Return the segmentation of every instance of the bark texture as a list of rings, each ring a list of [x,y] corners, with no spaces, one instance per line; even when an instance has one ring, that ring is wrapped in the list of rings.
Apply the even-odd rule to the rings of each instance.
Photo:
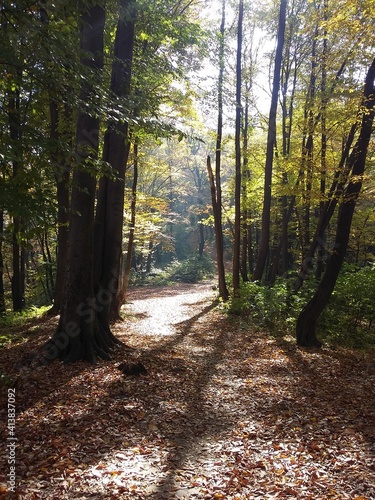
[[[124,117],[120,120],[111,120],[105,133],[103,158],[112,168],[113,177],[105,176],[100,180],[95,225],[95,291],[108,294],[108,302],[100,313],[103,317],[103,321],[107,322],[110,316],[118,318],[121,305],[116,299],[119,289],[120,266],[122,253],[122,241],[125,177],[126,165],[129,151],[128,138],[128,120]],[[135,9],[133,0],[126,0],[121,3],[120,14],[116,34],[113,65],[112,69],[111,92],[118,102],[129,97],[130,91],[131,74],[134,40]]]
[[[82,359],[94,362],[97,357],[108,358],[111,349],[116,341],[109,329],[108,323],[101,323],[98,318],[98,313],[104,306],[108,299],[105,295],[94,295],[93,280],[93,241],[94,207],[96,185],[95,166],[99,141],[99,120],[95,114],[90,114],[87,104],[91,102],[96,92],[96,86],[100,81],[101,68],[103,67],[103,37],[105,18],[105,10],[100,4],[94,4],[88,9],[81,3],[81,61],[83,68],[91,69],[91,77],[84,80],[80,93],[81,109],[78,113],[76,135],[76,165],[73,176],[73,184],[71,202],[72,213],[70,227],[64,296],[58,328],[51,340],[45,347],[45,362],[58,358],[68,362]]]

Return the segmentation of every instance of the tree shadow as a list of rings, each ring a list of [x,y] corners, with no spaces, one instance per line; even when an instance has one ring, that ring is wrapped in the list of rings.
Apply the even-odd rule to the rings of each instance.
[[[24,411],[17,426],[21,440],[17,456],[22,495],[37,476],[42,476],[46,495],[39,498],[48,498],[48,493],[61,475],[76,477],[88,470],[93,471],[97,480],[88,487],[94,498],[103,498],[112,493],[102,480],[101,471],[133,468],[143,459],[144,467],[145,494],[140,496],[128,489],[126,481],[117,491],[118,498],[152,498],[163,500],[178,498],[176,488],[183,488],[179,478],[182,472],[204,462],[206,443],[226,440],[228,433],[240,428],[250,455],[243,452],[228,456],[238,469],[250,470],[255,483],[258,469],[252,469],[259,438],[267,438],[272,446],[282,446],[283,442],[296,443],[319,464],[326,458],[313,438],[325,440],[330,435],[346,444],[347,430],[362,434],[369,447],[373,442],[370,429],[375,429],[374,414],[360,403],[367,399],[363,391],[368,388],[368,401],[373,395],[374,375],[353,365],[353,357],[337,351],[303,351],[281,337],[271,338],[264,332],[256,331],[220,314],[210,314],[218,303],[203,301],[201,310],[192,317],[177,324],[178,333],[164,338],[155,345],[138,347],[136,354],[147,367],[149,375],[136,377],[113,376],[114,364],[122,360],[126,351],[116,351],[113,362],[99,362],[96,367],[70,365],[68,370],[57,363],[45,368],[43,375],[47,389],[35,388],[38,398],[31,405],[34,387],[22,387],[17,395],[17,412]],[[248,405],[241,415],[231,412],[229,397],[234,395],[244,399]],[[182,494],[187,499],[199,493],[191,483]],[[74,490],[74,480],[67,494],[72,498],[87,493]],[[158,449],[164,450],[159,462],[153,465],[153,452]],[[233,365],[226,359],[229,352],[237,362]],[[368,379],[365,385],[356,383],[367,374]],[[34,383],[41,383],[41,375],[35,374]],[[256,371],[251,363],[257,363]],[[223,399],[217,397],[222,391]]]
[[[78,467],[83,471],[95,466],[119,450],[125,453],[134,445],[155,439],[155,432],[149,423],[158,416],[160,422],[158,432],[169,445],[170,452],[167,460],[170,470],[163,491],[168,491],[176,468],[183,462],[196,438],[209,431],[211,421],[206,410],[202,421],[202,405],[204,401],[204,388],[214,372],[216,359],[221,356],[225,343],[226,334],[220,332],[213,352],[207,356],[204,352],[199,358],[201,368],[194,373],[188,365],[180,366],[181,371],[172,371],[168,361],[169,353],[189,335],[196,322],[216,306],[212,302],[192,318],[179,324],[180,333],[174,335],[156,348],[138,350],[138,355],[151,360],[150,375],[143,377],[123,377],[119,371],[117,380],[106,385],[103,381],[109,369],[113,370],[113,363],[101,362],[94,368],[84,363],[76,363],[68,366],[55,362],[27,374],[17,388],[17,415],[22,415],[17,424],[17,430],[21,440],[17,455],[18,464],[19,494],[24,494],[28,489],[29,480],[43,475],[45,483],[61,471]],[[177,417],[173,408],[166,409],[163,405],[164,397],[158,398],[161,385],[166,394],[172,393],[176,383],[183,389],[183,381],[194,375],[195,387],[179,393],[177,399],[183,408]],[[15,346],[11,349],[16,358],[26,347]],[[122,435],[130,432],[134,437],[134,441],[124,442]],[[40,345],[43,332],[33,337],[33,345]],[[124,353],[119,350],[113,362],[120,361]],[[100,498],[104,492],[99,488],[97,492]],[[101,446],[97,447],[99,431]],[[87,387],[81,387],[86,381]]]

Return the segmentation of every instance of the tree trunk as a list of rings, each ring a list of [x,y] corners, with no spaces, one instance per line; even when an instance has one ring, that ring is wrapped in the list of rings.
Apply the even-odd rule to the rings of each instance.
[[[349,240],[351,225],[356,203],[361,189],[368,147],[371,135],[374,118],[375,94],[374,84],[375,80],[375,58],[367,74],[364,92],[364,108],[359,136],[348,161],[351,171],[351,177],[347,186],[344,191],[343,198],[338,215],[335,243],[330,256],[325,272],[316,292],[300,313],[297,322],[297,344],[306,347],[320,347],[321,343],[316,336],[316,324],[321,314],[325,308],[334,289],[336,281],[344,260]]]
[[[0,314],[4,313],[6,310],[5,303],[4,286],[4,282],[3,278],[4,274],[4,267],[3,256],[2,247],[3,243],[4,223],[4,215],[3,210],[0,210]]]
[[[321,133],[320,178],[320,193],[321,199],[319,209],[319,220],[324,212],[324,201],[326,186],[327,164],[326,158],[327,154],[327,128],[326,119],[328,99],[326,94],[327,90],[327,41],[328,33],[326,27],[323,32],[323,46],[322,53],[321,76]],[[323,244],[318,248],[317,257],[317,263],[315,277],[318,282],[322,279],[325,250]],[[326,24],[328,20],[328,0],[324,0],[323,7],[323,19]],[[324,231],[321,236],[322,240],[324,240]]]
[[[256,265],[253,275],[253,280],[260,281],[263,275],[268,255],[269,248],[270,226],[272,191],[271,193],[274,151],[274,147],[276,142],[276,122],[277,106],[280,84],[280,78],[284,41],[285,29],[287,0],[280,0],[280,6],[278,32],[278,38],[275,59],[275,63],[273,81],[273,85],[269,118],[266,157],[264,187],[264,195],[262,217],[262,228],[261,237]]]
[[[237,54],[236,77],[236,104],[235,149],[235,194],[234,198],[235,212],[234,233],[233,256],[233,293],[235,297],[239,295],[240,279],[240,260],[241,238],[241,150],[241,124],[242,114],[241,97],[242,75],[242,36],[243,14],[243,0],[239,0],[238,28],[237,39]]]
[[[61,309],[68,251],[69,227],[70,196],[69,187],[70,169],[65,164],[65,154],[60,150],[59,143],[60,138],[59,128],[61,128],[59,107],[55,100],[51,98],[50,103],[50,136],[53,143],[52,161],[54,165],[54,171],[56,184],[57,202],[57,267],[55,284],[53,298],[53,305],[50,311],[51,314],[58,313]],[[71,114],[65,106],[66,119],[71,118]]]
[[[8,110],[10,134],[11,144],[14,157],[13,162],[13,178],[20,176],[22,169],[22,141],[20,111],[20,91],[22,75],[18,70],[16,77],[16,82],[17,88],[11,91]],[[21,219],[17,212],[13,217],[12,246],[12,251],[13,273],[11,283],[13,310],[20,311],[25,307],[24,284],[22,281],[24,274],[22,270],[21,247],[20,243]]]
[[[350,151],[358,125],[354,123],[349,134],[341,157],[340,162],[330,189],[327,195],[327,200],[321,210],[320,216],[315,233],[307,253],[302,263],[300,271],[295,281],[293,289],[295,293],[300,289],[304,281],[307,277],[312,264],[316,249],[320,247],[325,247],[324,234],[333,215],[337,204],[344,191],[345,184],[350,174],[351,164],[349,160]]]
[[[243,177],[244,181],[242,183],[242,238],[241,261],[241,276],[243,281],[245,282],[249,281],[248,270],[249,254],[251,250],[248,245],[249,241],[249,236],[251,229],[250,217],[248,205],[248,184],[251,178],[251,174],[248,159],[248,139],[249,117],[249,94],[251,86],[251,83],[246,85],[246,89],[244,113],[243,126]]]
[[[226,285],[224,263],[223,249],[222,226],[220,222],[220,216],[221,210],[218,205],[216,189],[214,177],[212,170],[210,158],[208,155],[207,160],[207,167],[210,186],[214,220],[216,248],[218,275],[219,295],[224,301],[228,301],[229,295],[228,290]]]
[[[93,279],[93,236],[95,189],[96,185],[94,164],[97,159],[99,136],[99,120],[96,115],[89,115],[84,104],[90,102],[97,91],[97,86],[103,64],[103,38],[105,18],[105,9],[97,3],[86,9],[84,1],[80,5],[81,11],[81,64],[92,71],[93,80],[87,78],[82,85],[80,97],[82,107],[78,114],[77,122],[76,141],[77,146],[76,155],[77,164],[73,175],[71,228],[70,226],[64,298],[58,327],[52,339],[46,344],[44,353],[46,362],[59,358],[65,361],[74,361],[82,359],[94,362],[97,356],[107,359],[111,348],[118,342],[110,332],[108,323],[100,323],[97,314],[109,300],[105,293],[98,293],[94,298]]]
[[[103,160],[111,165],[115,179],[105,176],[100,180],[95,223],[95,287],[97,291],[104,290],[110,299],[100,313],[104,322],[108,321],[110,316],[114,318],[119,317],[118,302],[116,298],[119,288],[120,264],[122,252],[122,242],[125,177],[126,165],[129,151],[128,140],[128,122],[123,120],[109,121],[104,141]],[[126,0],[121,2],[120,14],[116,34],[111,84],[111,92],[119,99],[123,99],[130,95],[131,69],[133,53],[135,12],[133,0]]]
[[[207,167],[210,185],[214,219],[216,247],[216,256],[218,272],[218,277],[219,295],[225,302],[229,297],[225,276],[224,255],[224,243],[222,225],[222,201],[221,178],[221,156],[222,140],[223,118],[223,88],[225,36],[225,12],[226,0],[222,0],[222,16],[220,28],[219,65],[218,90],[218,117],[216,143],[215,164],[215,178],[212,171],[210,157],[207,158]]]
[[[126,301],[125,300],[129,285],[129,281],[131,268],[133,249],[134,240],[135,232],[136,214],[137,194],[138,172],[138,146],[136,142],[134,145],[134,168],[132,188],[131,211],[131,217],[129,231],[127,250],[125,266],[123,285],[123,298],[122,302]]]

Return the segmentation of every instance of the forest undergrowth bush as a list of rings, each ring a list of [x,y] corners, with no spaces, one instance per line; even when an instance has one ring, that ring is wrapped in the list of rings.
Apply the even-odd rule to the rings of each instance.
[[[317,329],[318,335],[323,342],[354,348],[367,348],[375,346],[375,265],[358,268],[359,267],[346,265],[340,274],[333,294],[326,309],[321,316]],[[292,292],[294,278],[286,279],[280,277],[272,287],[255,282],[242,283],[240,297],[231,299],[227,305],[228,313],[240,315],[260,326],[266,327],[273,334],[295,334],[296,321],[301,310],[315,291],[316,283],[313,277],[305,282],[302,288],[297,294]]]
[[[137,284],[150,284],[160,286],[166,285],[178,282],[187,283],[197,283],[205,279],[212,278],[214,275],[215,270],[213,262],[211,258],[205,255],[202,256],[194,255],[182,261],[174,260],[168,265],[163,268],[155,268],[149,275],[145,275],[137,279]]]

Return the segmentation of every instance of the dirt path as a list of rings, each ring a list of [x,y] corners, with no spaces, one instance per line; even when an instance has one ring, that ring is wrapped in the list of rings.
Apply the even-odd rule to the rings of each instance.
[[[195,285],[183,284],[178,284],[171,287],[143,287],[132,289],[128,295],[128,303],[124,308],[126,315],[136,320],[136,329],[137,333],[153,336],[166,336],[178,333],[179,327],[183,322],[191,319],[200,314],[206,307],[211,305],[216,297],[211,283],[204,283]]]
[[[237,317],[229,317],[213,302],[214,294],[209,284],[154,289],[150,288],[136,289],[129,297],[125,322],[115,324],[115,332],[134,349],[131,353],[119,351],[112,362],[101,362],[94,368],[80,363],[66,366],[55,363],[28,373],[21,373],[16,380],[17,434],[17,475],[20,499],[127,499],[131,500],[216,499],[239,500],[256,499],[375,499],[374,441],[375,437],[375,363],[373,358],[347,351],[324,349],[315,353],[297,349],[292,338],[274,337],[246,324]],[[144,362],[149,375],[137,377],[124,377],[116,368],[117,363],[128,358]],[[9,363],[17,354],[15,347],[0,352],[0,366],[11,371]],[[6,422],[5,406],[1,403],[1,421]],[[1,471],[6,479],[7,466],[2,463]],[[38,340],[30,334],[30,345]]]

